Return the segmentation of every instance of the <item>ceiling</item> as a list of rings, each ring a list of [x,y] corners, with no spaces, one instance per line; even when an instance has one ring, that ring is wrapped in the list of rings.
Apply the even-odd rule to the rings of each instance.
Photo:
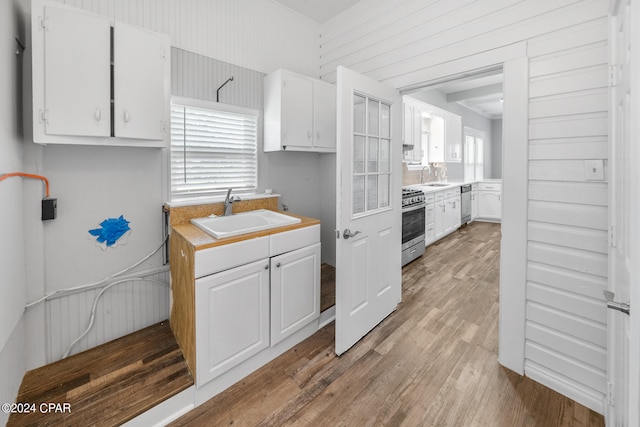
[[[320,24],[324,23],[360,1],[361,0],[274,0],[277,2],[307,17]]]
[[[503,96],[502,86],[504,74],[500,73],[477,77],[471,77],[467,79],[457,80],[451,82],[443,83],[428,89],[436,89],[445,94],[448,102],[451,103],[455,102],[469,109],[492,119],[497,119],[502,118],[503,110],[503,104],[502,100]]]
[[[469,109],[492,119],[502,118],[503,107],[502,98],[502,84],[503,76],[500,72],[486,75],[471,77],[429,87],[429,89],[436,89],[446,94],[448,102],[455,102]],[[361,0],[273,0],[307,17],[320,24],[324,23],[360,1]]]

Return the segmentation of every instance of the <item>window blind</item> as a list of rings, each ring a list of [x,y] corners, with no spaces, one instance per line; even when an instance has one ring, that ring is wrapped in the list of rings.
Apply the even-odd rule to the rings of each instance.
[[[234,193],[255,193],[257,189],[257,139],[258,117],[257,111],[212,103],[212,108],[205,108],[176,104],[172,104],[171,113],[171,186],[172,200],[213,195],[225,194],[228,188],[233,188]]]

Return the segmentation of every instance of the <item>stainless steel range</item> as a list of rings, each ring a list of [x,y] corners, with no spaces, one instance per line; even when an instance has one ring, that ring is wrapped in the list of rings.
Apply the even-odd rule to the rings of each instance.
[[[424,240],[425,238],[425,195],[423,191],[419,189],[408,187],[410,188],[403,188],[402,195],[402,264],[403,266],[424,254],[425,248]]]

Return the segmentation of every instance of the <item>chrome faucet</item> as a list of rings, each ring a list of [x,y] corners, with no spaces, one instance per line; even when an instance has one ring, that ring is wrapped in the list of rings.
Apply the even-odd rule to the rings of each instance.
[[[420,176],[420,184],[422,184],[424,183],[423,178],[423,174],[425,169],[428,169],[429,171],[429,176],[433,175],[432,174],[432,171],[430,166],[427,164],[422,168]]]
[[[240,198],[236,196],[231,197],[232,188],[229,188],[224,202],[224,216],[229,216],[233,214],[232,208],[233,206],[233,202],[236,201],[240,201]]]

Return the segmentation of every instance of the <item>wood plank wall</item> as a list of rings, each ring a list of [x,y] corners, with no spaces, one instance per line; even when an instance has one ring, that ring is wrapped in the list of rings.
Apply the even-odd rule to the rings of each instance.
[[[400,89],[449,74],[464,72],[478,66],[509,59],[518,45],[524,43],[529,60],[529,120],[528,233],[525,374],[602,413],[606,379],[606,318],[602,294],[607,278],[607,182],[586,182],[584,159],[607,159],[607,58],[607,0],[448,0],[406,0],[390,2],[383,0],[364,0],[321,26],[320,73],[323,80],[334,81],[336,65],[343,65]]]

